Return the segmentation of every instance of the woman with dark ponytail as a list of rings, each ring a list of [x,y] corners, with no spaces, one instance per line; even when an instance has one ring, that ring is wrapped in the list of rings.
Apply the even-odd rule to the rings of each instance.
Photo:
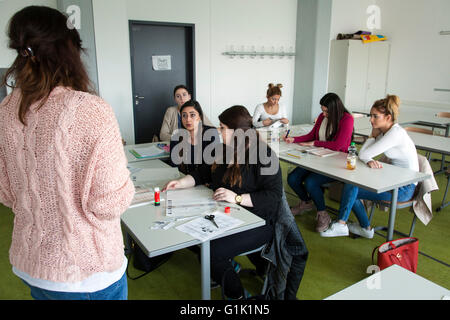
[[[300,145],[322,147],[337,151],[346,152],[351,142],[352,138],[354,120],[351,114],[344,106],[339,96],[334,93],[327,93],[320,101],[322,112],[319,116],[311,132],[303,136],[285,138],[286,143],[299,143]],[[293,215],[298,215],[306,211],[313,210],[315,205],[317,212],[316,221],[317,219],[316,231],[320,232],[327,229],[331,219],[325,209],[325,202],[321,186],[326,183],[333,181],[333,179],[326,176],[315,173],[299,167],[297,167],[288,176],[288,184],[300,198],[299,204],[291,208]]]

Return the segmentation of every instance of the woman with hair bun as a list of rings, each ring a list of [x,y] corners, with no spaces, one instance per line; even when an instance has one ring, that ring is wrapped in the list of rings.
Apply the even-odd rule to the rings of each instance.
[[[373,158],[383,153],[390,161],[392,165],[397,166],[419,172],[419,166],[416,148],[413,142],[405,130],[397,122],[399,111],[400,99],[394,95],[388,95],[383,99],[377,100],[373,105],[370,112],[370,121],[373,129],[369,138],[362,147],[359,153],[359,158],[371,168],[375,169],[382,168],[382,164]],[[340,209],[337,221],[330,225],[329,229],[320,234],[324,237],[347,236],[350,232],[368,238],[372,238],[374,234],[374,230],[370,226],[364,206],[360,200],[378,200],[391,201],[392,197],[392,192],[374,193],[350,184],[346,184],[342,192]],[[408,201],[413,197],[414,191],[417,183],[415,183],[398,188],[398,202]],[[359,222],[359,223],[346,224],[352,209]]]
[[[256,127],[270,126],[275,122],[279,120],[283,124],[288,124],[287,114],[284,105],[280,104],[279,101],[282,95],[281,90],[282,84],[275,85],[272,83],[270,83],[266,94],[267,100],[265,103],[258,104],[255,109],[253,117],[253,126]]]

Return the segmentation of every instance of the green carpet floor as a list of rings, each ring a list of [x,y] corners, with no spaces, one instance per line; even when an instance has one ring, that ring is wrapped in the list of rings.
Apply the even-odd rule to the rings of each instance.
[[[304,276],[297,294],[298,299],[316,300],[325,298],[369,276],[366,269],[372,264],[371,255],[373,248],[384,242],[386,237],[377,234],[371,239],[343,237],[337,238],[323,238],[314,231],[315,223],[315,211],[295,218],[310,252]],[[196,257],[191,251],[184,249],[174,253],[169,261],[153,272],[137,280],[128,280],[129,299],[168,299],[200,299],[200,265]],[[444,262],[444,265],[419,253],[417,274],[446,288],[450,288],[450,217],[450,205],[439,213],[434,212],[434,217],[426,227],[418,220],[414,234],[419,240],[419,251]],[[31,299],[29,289],[12,273],[8,255],[14,218],[11,210],[0,205],[0,299]],[[409,208],[397,211],[395,229],[408,233],[412,217]],[[444,174],[438,174],[436,178],[440,189],[432,194],[433,208],[437,208],[441,203],[447,180]],[[243,284],[253,294],[258,293],[263,283],[257,278],[241,275]],[[387,225],[388,213],[376,210],[373,225]],[[289,202],[292,206],[298,201],[293,195],[292,190],[285,184]],[[245,268],[251,268],[251,264],[246,257],[237,257],[236,260]],[[283,177],[285,182],[287,174],[292,167],[282,162]],[[220,288],[212,290],[212,299],[221,299]],[[136,276],[140,274],[130,263],[129,276]],[[327,205],[337,208],[339,204],[327,199]],[[436,170],[440,163],[433,161],[432,165]],[[352,214],[350,220],[355,219]]]

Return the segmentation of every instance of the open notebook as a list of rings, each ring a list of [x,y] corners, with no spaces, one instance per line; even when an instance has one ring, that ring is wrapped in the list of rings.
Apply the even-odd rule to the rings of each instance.
[[[308,153],[322,157],[325,157],[334,155],[339,153],[340,152],[336,151],[324,148],[325,147],[305,146],[297,145],[293,148],[296,148],[294,149],[303,153]]]
[[[159,144],[158,145],[154,145],[135,147],[134,148],[129,150],[129,152],[139,159],[149,158],[153,158],[168,154],[168,151],[165,144]]]

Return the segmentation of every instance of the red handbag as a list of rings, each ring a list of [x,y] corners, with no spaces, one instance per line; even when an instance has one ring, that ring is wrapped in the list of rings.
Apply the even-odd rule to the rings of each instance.
[[[415,273],[417,269],[418,255],[418,249],[419,239],[412,237],[403,238],[386,242],[379,246],[375,248],[372,253],[372,262],[374,265],[374,255],[376,250],[378,249],[377,260],[377,264],[381,271],[382,270],[394,264],[396,264]]]

